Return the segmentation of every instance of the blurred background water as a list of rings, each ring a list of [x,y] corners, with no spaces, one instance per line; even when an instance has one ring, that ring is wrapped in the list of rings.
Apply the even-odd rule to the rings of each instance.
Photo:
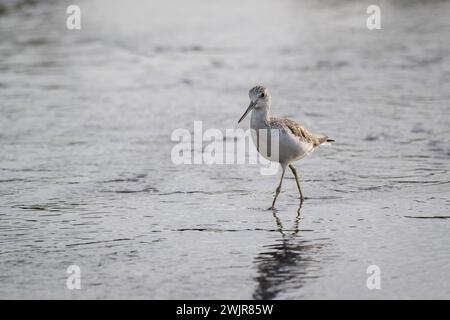
[[[450,298],[448,275],[450,268],[450,117],[450,3],[446,1],[379,1],[382,30],[366,29],[366,8],[373,2],[268,0],[230,1],[132,1],[80,0],[82,30],[66,29],[68,1],[1,1],[0,9],[0,298],[56,298],[79,299],[97,298],[288,299],[331,298]],[[193,120],[201,120],[206,128],[233,128],[248,103],[248,88],[262,83],[272,91],[274,115],[294,118],[314,132],[326,133],[337,141],[333,147],[323,147],[298,164],[307,200],[297,218],[298,199],[294,179],[288,173],[275,215],[268,210],[279,176],[261,176],[258,165],[174,165],[170,160],[172,130],[179,128],[193,129]],[[73,263],[81,267],[82,290],[66,290],[66,268]],[[373,264],[381,268],[381,290],[366,289],[366,268]]]

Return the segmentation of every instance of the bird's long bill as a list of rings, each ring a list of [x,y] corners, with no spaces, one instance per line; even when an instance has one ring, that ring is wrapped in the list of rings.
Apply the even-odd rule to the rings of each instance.
[[[250,111],[254,108],[255,104],[252,100],[250,103],[250,104],[247,109],[241,117],[238,122],[239,123],[245,118]]]

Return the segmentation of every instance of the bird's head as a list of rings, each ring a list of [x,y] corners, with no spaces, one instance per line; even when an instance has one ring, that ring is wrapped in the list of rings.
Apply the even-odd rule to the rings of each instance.
[[[245,112],[239,120],[238,123],[240,123],[247,115],[250,111],[254,109],[260,111],[268,111],[270,107],[271,99],[270,93],[269,93],[268,89],[263,86],[259,85],[258,85],[249,90],[249,92],[250,104]]]

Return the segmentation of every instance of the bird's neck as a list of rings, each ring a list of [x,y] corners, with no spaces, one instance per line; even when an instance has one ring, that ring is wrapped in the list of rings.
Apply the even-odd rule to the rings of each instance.
[[[270,117],[269,113],[270,109],[268,108],[257,108],[259,109],[255,109],[252,111],[251,122],[251,127],[253,128],[257,127],[259,128],[268,123],[269,117]]]

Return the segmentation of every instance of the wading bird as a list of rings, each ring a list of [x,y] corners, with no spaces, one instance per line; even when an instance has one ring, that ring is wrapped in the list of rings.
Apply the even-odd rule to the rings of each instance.
[[[251,128],[256,134],[256,139],[255,143],[259,153],[269,160],[279,162],[282,168],[282,175],[272,203],[271,209],[274,209],[275,203],[280,192],[285,171],[288,165],[294,175],[300,196],[300,206],[303,204],[304,198],[300,185],[298,173],[292,162],[299,160],[310,154],[316,148],[320,145],[327,142],[335,142],[324,135],[311,133],[299,124],[292,120],[285,118],[276,118],[270,116],[271,96],[268,90],[263,86],[254,86],[249,92],[250,104],[238,122],[239,124],[252,110],[251,121]],[[268,133],[264,136],[272,138],[276,136],[277,140],[276,146],[279,152],[271,152],[268,147],[262,148],[259,138],[262,129]]]

